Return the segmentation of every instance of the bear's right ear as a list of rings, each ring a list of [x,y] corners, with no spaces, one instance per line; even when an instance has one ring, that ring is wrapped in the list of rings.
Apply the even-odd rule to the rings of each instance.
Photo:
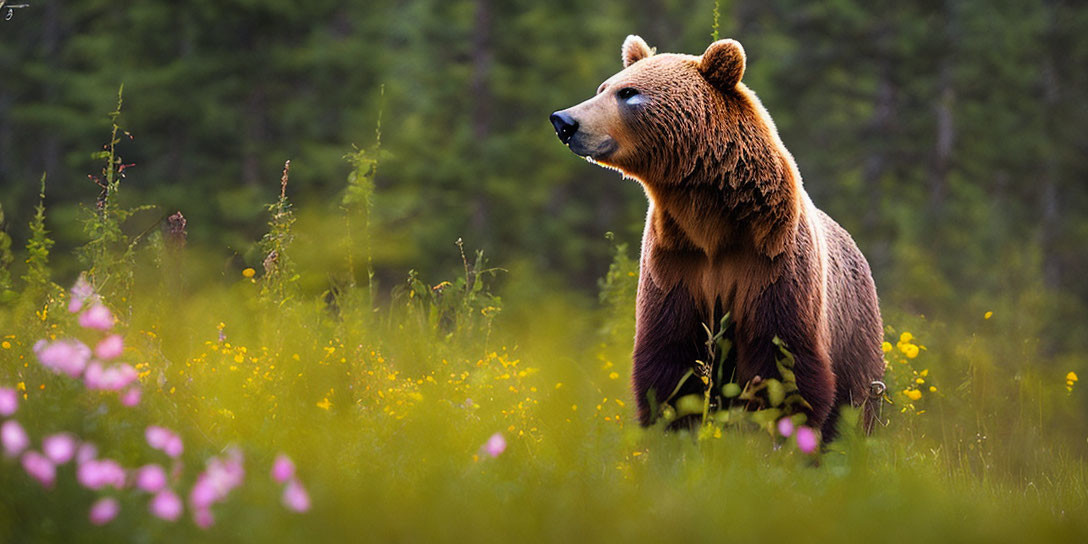
[[[644,58],[654,55],[655,51],[640,37],[636,35],[628,35],[625,40],[622,46],[622,55],[623,67],[626,68],[638,61]]]
[[[730,39],[724,39],[712,43],[703,54],[698,66],[699,70],[710,83],[721,90],[732,90],[740,81],[745,70],[746,56],[742,46],[737,41]]]

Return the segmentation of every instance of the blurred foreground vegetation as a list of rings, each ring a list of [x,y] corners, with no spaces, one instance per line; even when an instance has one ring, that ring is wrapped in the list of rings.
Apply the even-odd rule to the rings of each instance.
[[[709,40],[712,3],[500,3],[475,2],[191,2],[187,4],[37,1],[0,25],[0,317],[0,386],[19,389],[18,420],[36,448],[45,434],[70,431],[129,468],[157,460],[142,434],[147,425],[168,425],[184,438],[183,469],[170,481],[184,498],[205,460],[234,444],[245,450],[246,481],[214,510],[215,525],[202,531],[186,515],[174,524],[148,515],[146,496],[120,490],[121,515],[102,528],[89,525],[86,509],[100,495],[76,484],[72,464],[59,467],[54,489],[43,489],[15,459],[0,459],[0,541],[243,541],[683,540],[876,539],[888,541],[1083,541],[1088,535],[1088,396],[1076,376],[1088,376],[1085,253],[1085,109],[1088,9],[1067,2],[860,3],[722,2],[721,35],[739,38],[750,54],[746,82],[759,93],[797,159],[813,199],[852,232],[873,264],[887,326],[888,395],[877,432],[866,438],[851,429],[815,457],[767,429],[714,427],[696,435],[636,427],[628,385],[638,240],[646,202],[638,187],[570,156],[545,124],[549,111],[578,102],[616,69],[622,36],[637,32],[662,51],[702,52]],[[40,366],[31,348],[41,339],[87,336],[67,310],[69,285],[84,271],[113,312],[144,395],[135,410]],[[284,510],[268,472],[279,451],[293,457],[314,505],[305,515]],[[496,458],[484,446],[497,432],[508,445]]]

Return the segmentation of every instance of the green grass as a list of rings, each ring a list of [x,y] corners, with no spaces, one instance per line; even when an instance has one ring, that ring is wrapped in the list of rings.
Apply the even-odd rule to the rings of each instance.
[[[76,327],[61,295],[37,315],[0,314],[9,348],[0,351],[0,384],[25,383],[27,394],[16,415],[36,444],[42,435],[64,429],[94,441],[126,466],[164,461],[143,444],[142,428],[155,422],[181,431],[187,445],[178,491],[185,494],[205,459],[232,443],[246,450],[247,482],[215,510],[216,525],[202,532],[187,517],[173,525],[149,516],[146,496],[121,491],[122,514],[106,527],[92,527],[84,519],[95,494],[76,485],[70,465],[60,469],[56,489],[44,490],[11,459],[0,463],[0,538],[4,541],[428,541],[523,540],[557,541],[834,540],[865,538],[883,541],[1081,541],[1088,535],[1088,491],[1083,390],[1066,391],[1063,377],[995,366],[987,343],[974,336],[956,342],[947,328],[916,322],[913,341],[927,346],[914,360],[892,350],[887,424],[868,438],[850,430],[818,457],[804,455],[788,442],[778,449],[769,433],[728,428],[715,437],[636,426],[628,386],[633,280],[630,260],[617,260],[598,305],[543,284],[518,265],[505,277],[504,297],[469,298],[474,283],[460,272],[436,294],[433,281],[417,280],[426,292],[405,289],[375,312],[351,305],[332,312],[322,297],[300,295],[282,304],[262,296],[261,277],[251,280],[232,269],[217,279],[195,254],[172,271],[148,262],[136,271],[137,286],[126,302],[106,300],[122,319],[127,361],[139,364],[145,399],[138,409],[123,408],[111,394],[85,391],[69,378],[51,374],[35,362],[29,347],[43,335],[94,337]],[[279,505],[279,489],[268,477],[272,456],[281,451],[293,456],[314,503],[310,513],[292,514]],[[926,394],[905,412],[904,382],[922,368],[939,392]],[[495,459],[479,448],[495,431],[504,433],[509,448]]]
[[[840,438],[818,455],[805,455],[792,442],[753,425],[705,428],[697,433],[637,427],[629,385],[637,263],[623,244],[601,282],[599,300],[590,300],[526,263],[492,263],[456,242],[463,265],[448,271],[412,271],[398,286],[374,286],[373,256],[390,250],[368,231],[377,149],[352,153],[352,188],[336,210],[294,210],[283,193],[270,210],[269,232],[247,261],[261,273],[235,261],[224,264],[220,248],[180,247],[153,229],[132,237],[122,226],[131,211],[117,204],[90,215],[83,265],[119,321],[127,361],[139,369],[143,400],[137,408],[122,407],[115,394],[86,390],[73,378],[53,374],[38,363],[31,347],[41,339],[76,337],[93,346],[103,334],[81,329],[67,309],[67,293],[51,281],[43,208],[34,221],[22,289],[0,307],[0,387],[18,387],[23,397],[13,418],[28,430],[34,449],[47,434],[65,430],[98,445],[100,453],[130,468],[169,461],[144,443],[145,427],[161,424],[180,432],[186,446],[171,486],[185,498],[207,459],[234,445],[245,452],[246,482],[213,510],[216,524],[203,531],[189,517],[170,524],[148,514],[148,497],[132,490],[93,492],[77,484],[72,464],[59,467],[55,488],[43,489],[13,458],[0,459],[0,542],[557,541],[858,541],[901,542],[1086,541],[1088,533],[1088,395],[1066,373],[1088,374],[1082,356],[1044,357],[1031,339],[1017,334],[1031,317],[1000,308],[970,323],[946,323],[886,307],[888,388],[881,424],[870,437],[847,424]],[[280,487],[268,477],[273,458],[282,451],[293,458],[314,505],[308,513],[292,513],[280,505]],[[99,528],[86,521],[89,505],[101,495],[117,496],[123,506],[117,519]],[[108,200],[118,189],[119,156],[105,153]],[[497,432],[509,446],[494,459],[481,448]]]

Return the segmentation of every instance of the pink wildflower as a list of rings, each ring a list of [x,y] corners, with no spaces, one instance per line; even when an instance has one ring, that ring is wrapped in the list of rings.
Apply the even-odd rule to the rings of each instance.
[[[176,521],[180,516],[183,509],[183,505],[181,500],[174,492],[169,489],[164,489],[154,496],[149,506],[151,513],[157,517],[169,521]]]
[[[29,446],[29,439],[25,431],[17,421],[13,420],[6,420],[0,427],[0,441],[2,443],[5,454],[11,457],[16,457]]]
[[[22,458],[22,464],[26,472],[40,482],[43,487],[50,488],[53,486],[56,476],[56,468],[52,461],[45,456],[35,451],[27,451]]]
[[[147,427],[145,431],[145,436],[146,440],[151,447],[155,449],[162,449],[173,434],[171,431],[163,427],[153,425]]]
[[[149,426],[145,432],[145,437],[149,445],[153,448],[163,451],[172,458],[176,458],[183,453],[183,444],[180,437],[168,429],[158,426]]]
[[[148,464],[138,469],[136,473],[135,484],[137,488],[150,493],[157,493],[166,487],[167,479],[165,470],[159,465],[155,464]]]
[[[82,273],[71,289],[71,299],[68,308],[69,313],[75,313],[82,309],[85,302],[98,300],[93,288]]]
[[[282,501],[285,507],[295,512],[307,512],[310,508],[310,497],[302,485],[296,479],[292,479],[287,483],[282,496]]]
[[[93,359],[87,366],[86,371],[83,377],[85,386],[90,389],[104,389],[103,384],[103,377],[104,369],[101,362]]]
[[[107,307],[100,303],[96,303],[80,315],[78,321],[80,326],[85,328],[105,331],[111,329],[114,324],[114,317]]]
[[[75,456],[77,445],[77,441],[75,437],[68,433],[57,433],[43,438],[42,448],[45,455],[54,463],[60,465],[68,462]]]
[[[800,426],[796,432],[796,438],[798,447],[803,453],[810,454],[817,450],[818,443],[818,439],[815,432],[810,428],[806,426]]]
[[[98,490],[107,486],[111,486],[118,490],[125,487],[125,473],[122,467],[115,461],[108,459],[101,460],[90,460],[83,463],[77,468],[77,479],[81,485],[92,490]]]
[[[109,360],[117,357],[121,355],[123,351],[123,340],[121,336],[116,333],[105,338],[98,343],[95,348],[95,355],[102,360]]]
[[[56,372],[66,374],[74,378],[78,378],[86,366],[91,354],[90,348],[75,339],[66,339],[49,343],[44,340],[37,342],[33,348],[36,355],[42,365]]]
[[[236,448],[231,448],[223,458],[213,458],[209,460],[207,468],[205,472],[219,491],[223,498],[229,491],[243,483],[245,473],[241,451]]]
[[[189,501],[194,510],[199,510],[207,508],[217,500],[217,492],[215,487],[207,476],[202,473],[197,479],[189,493]]]
[[[0,416],[6,417],[10,416],[16,412],[18,407],[18,392],[13,388],[2,387],[4,388],[0,388]]]
[[[114,519],[119,512],[120,506],[116,498],[109,497],[98,499],[91,507],[89,513],[90,522],[96,525],[103,525],[108,523]]]
[[[120,400],[121,404],[127,407],[133,407],[139,404],[141,397],[141,389],[136,386],[131,386],[122,394]]]
[[[209,508],[198,508],[193,511],[193,519],[195,524],[202,529],[206,529],[214,523],[214,519]]]
[[[189,495],[189,502],[195,511],[206,509],[215,503],[224,500],[231,490],[240,485],[244,478],[244,471],[242,455],[240,450],[232,448],[224,458],[210,458],[207,467],[198,477]]]
[[[783,418],[778,421],[777,428],[780,435],[784,437],[788,437],[791,436],[794,430],[794,426],[792,420],[788,418]]]
[[[282,484],[293,478],[295,471],[295,467],[291,459],[287,455],[280,453],[275,459],[271,473],[273,479],[278,483]]]
[[[183,452],[183,444],[180,437],[175,435],[168,440],[163,450],[170,458],[178,458]]]
[[[125,363],[120,363],[106,368],[98,361],[92,361],[87,367],[84,381],[87,388],[114,391],[120,391],[139,378],[138,373],[132,366]]]
[[[77,465],[81,465],[96,458],[98,451],[96,446],[89,442],[83,442],[78,448],[76,454],[76,461]]]
[[[483,446],[485,452],[493,458],[497,457],[505,451],[507,444],[505,439],[501,433],[494,433]]]

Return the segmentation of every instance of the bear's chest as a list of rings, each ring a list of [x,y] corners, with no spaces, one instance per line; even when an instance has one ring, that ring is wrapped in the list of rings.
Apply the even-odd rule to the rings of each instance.
[[[736,319],[744,315],[754,299],[777,277],[771,266],[757,255],[746,252],[726,252],[711,256],[698,252],[655,250],[651,244],[649,255],[645,262],[655,283],[666,292],[678,289],[686,290],[702,317],[709,322],[719,318],[727,311]]]

